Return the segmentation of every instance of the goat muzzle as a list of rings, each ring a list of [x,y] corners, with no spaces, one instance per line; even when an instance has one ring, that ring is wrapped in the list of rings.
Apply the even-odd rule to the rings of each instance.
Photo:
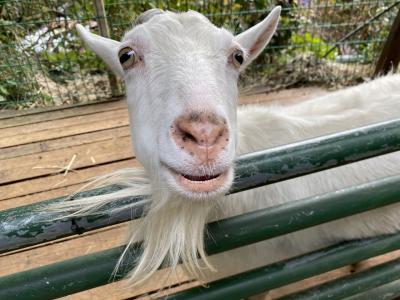
[[[229,132],[226,120],[212,113],[188,113],[177,118],[171,127],[171,134],[172,138],[178,147],[198,160],[199,164],[207,164],[216,160],[221,152],[225,150],[225,148],[229,142]]]

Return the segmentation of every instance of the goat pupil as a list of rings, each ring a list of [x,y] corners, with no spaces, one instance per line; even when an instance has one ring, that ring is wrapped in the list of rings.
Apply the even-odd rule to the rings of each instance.
[[[126,62],[132,57],[133,53],[129,52],[122,54],[119,59],[121,64],[124,64]]]
[[[234,56],[235,60],[240,64],[244,63],[243,62],[243,57],[241,53],[236,53]]]

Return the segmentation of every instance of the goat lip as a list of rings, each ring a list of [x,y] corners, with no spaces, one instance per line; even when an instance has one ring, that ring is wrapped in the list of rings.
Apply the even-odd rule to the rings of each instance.
[[[183,188],[192,192],[198,193],[213,192],[217,190],[223,186],[226,180],[229,171],[227,171],[217,174],[202,176],[193,175],[185,174],[178,172],[168,166],[168,169],[175,179],[178,184]]]
[[[226,177],[226,173],[222,173],[208,178],[205,177],[204,180],[198,180],[204,178],[196,178],[196,180],[192,180],[192,177],[188,178],[188,177],[182,174],[177,173],[175,174],[174,174],[176,181],[184,188],[189,190],[193,192],[210,192],[215,191],[223,185],[225,181]]]

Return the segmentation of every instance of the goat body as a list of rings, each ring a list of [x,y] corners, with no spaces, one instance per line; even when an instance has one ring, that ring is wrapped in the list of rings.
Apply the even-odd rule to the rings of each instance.
[[[397,118],[400,114],[400,75],[390,75],[367,83],[296,104],[283,106],[253,105],[238,108],[238,153],[245,153],[286,144],[383,121]],[[219,265],[224,272],[233,274],[239,270],[248,269],[320,248],[342,241],[392,233],[400,230],[400,204],[395,204],[386,207],[355,215],[259,243],[216,256],[211,262],[215,265]],[[228,196],[220,201],[217,219],[240,214],[257,209],[275,206],[284,203],[349,187],[400,173],[400,154],[397,152],[278,183]],[[235,260],[235,264],[228,263]]]
[[[394,205],[329,223],[211,257],[204,253],[204,227],[206,222],[323,193],[329,192],[375,179],[400,173],[399,155],[395,153],[228,196],[223,196],[233,182],[233,160],[235,155],[281,145],[398,117],[400,112],[400,75],[391,75],[351,88],[289,106],[272,105],[239,107],[236,112],[237,84],[238,73],[261,52],[272,36],[278,23],[280,8],[275,8],[264,21],[236,36],[211,24],[205,17],[192,11],[180,14],[155,10],[145,13],[134,28],[119,42],[96,36],[78,25],[78,31],[88,46],[101,56],[114,72],[125,79],[135,152],[146,172],[134,170],[120,171],[107,177],[103,183],[123,183],[127,187],[121,191],[62,204],[61,208],[80,209],[75,215],[87,214],[108,202],[130,195],[136,195],[145,192],[151,194],[146,216],[130,232],[127,249],[134,241],[143,240],[143,252],[129,276],[129,282],[135,284],[146,280],[166,261],[174,269],[181,261],[189,273],[207,281],[328,245],[339,241],[395,232],[400,226],[400,205]],[[204,271],[204,264],[209,271],[215,269],[220,272]]]

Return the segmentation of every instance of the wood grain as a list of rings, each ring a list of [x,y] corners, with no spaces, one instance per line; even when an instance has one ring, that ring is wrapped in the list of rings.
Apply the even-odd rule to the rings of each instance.
[[[123,160],[134,157],[132,149],[131,140],[129,136],[125,136],[104,141],[70,147],[69,148],[53,150],[40,153],[27,155],[23,157],[25,163],[22,166],[20,157],[6,159],[1,161],[2,166],[0,172],[0,184],[10,183],[16,181],[53,174],[62,173],[66,170],[67,166],[73,170],[77,170],[86,167],[94,166],[115,161]]]
[[[23,181],[11,184],[0,186],[0,210],[12,207],[13,202],[17,207],[17,202],[15,198],[27,195],[32,195],[44,191],[49,191],[83,183],[97,176],[103,175],[122,168],[138,167],[139,163],[134,159],[129,159],[123,161],[100,165],[90,168],[79,170],[75,172],[70,172],[66,175],[60,174],[46,177],[42,177],[30,180]],[[47,200],[47,198],[34,201],[29,197],[25,198],[26,203],[18,203],[24,205],[39,201]],[[32,199],[36,199],[33,196]]]
[[[74,115],[85,114],[85,112],[95,112],[102,111],[114,108],[126,106],[126,101],[122,98],[115,98],[115,99],[93,102],[81,103],[63,106],[58,106],[38,108],[22,110],[6,110],[0,111],[0,129],[4,123],[5,127],[20,125],[23,120],[34,120],[35,123],[37,120],[50,119],[56,119],[58,115],[60,117],[64,117],[70,115]]]
[[[118,111],[104,112],[87,116],[81,116],[40,123],[33,125],[26,125],[15,127],[0,129],[0,148],[10,147],[12,146],[47,140],[84,133],[98,131],[111,128],[124,126],[129,124],[128,117],[128,112],[125,110],[116,110]]]
[[[45,141],[37,142],[0,149],[0,160],[24,156],[37,153],[41,153],[45,152],[59,149],[63,149],[75,146],[83,145],[101,141],[123,137],[130,136],[130,131],[129,126],[125,125],[125,126],[108,129],[76,135],[59,138]],[[4,162],[0,162],[0,166],[1,164]]]

